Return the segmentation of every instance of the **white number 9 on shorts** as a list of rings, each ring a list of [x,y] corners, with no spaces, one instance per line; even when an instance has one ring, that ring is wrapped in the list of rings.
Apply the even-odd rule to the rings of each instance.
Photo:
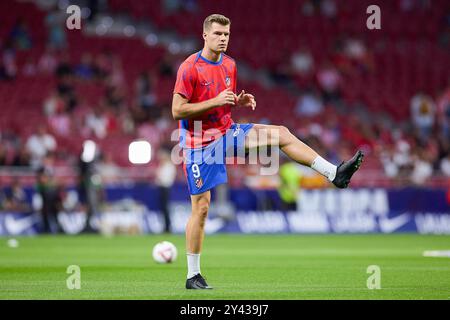
[[[201,174],[200,175],[200,170],[198,164],[193,164],[192,167],[193,177],[195,178],[199,178]]]

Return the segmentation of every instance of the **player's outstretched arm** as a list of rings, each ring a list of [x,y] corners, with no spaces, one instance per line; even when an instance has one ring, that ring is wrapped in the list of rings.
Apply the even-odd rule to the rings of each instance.
[[[213,108],[226,105],[235,105],[235,95],[230,89],[226,89],[214,98],[201,102],[195,103],[191,103],[182,95],[177,93],[173,95],[172,110],[172,115],[175,120],[187,119],[191,118],[196,117]]]

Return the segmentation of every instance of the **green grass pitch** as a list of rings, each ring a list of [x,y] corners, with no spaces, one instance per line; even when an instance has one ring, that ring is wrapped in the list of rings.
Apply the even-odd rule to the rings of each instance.
[[[201,261],[202,272],[214,289],[210,291],[185,290],[186,260],[184,252],[184,235],[121,236],[109,238],[98,236],[43,236],[18,238],[20,245],[16,248],[7,247],[7,238],[0,238],[0,299],[213,299],[404,299],[450,299],[450,258],[433,258],[421,256],[424,250],[450,250],[450,236],[423,236],[411,234],[383,235],[206,235]],[[177,247],[179,252],[178,260],[171,264],[159,265],[153,262],[151,254],[153,245],[162,240],[172,241]],[[68,265],[78,265],[81,270],[81,290],[69,290],[65,283],[69,276],[66,272]],[[381,268],[381,290],[371,290],[367,289],[367,267],[375,264]]]

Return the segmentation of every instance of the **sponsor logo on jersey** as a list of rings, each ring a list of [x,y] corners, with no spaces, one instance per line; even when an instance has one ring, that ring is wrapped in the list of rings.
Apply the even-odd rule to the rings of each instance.
[[[213,81],[202,81],[199,83],[203,86],[209,86],[215,82]]]
[[[240,131],[240,124],[237,124],[237,125],[233,133],[233,137],[237,137]]]

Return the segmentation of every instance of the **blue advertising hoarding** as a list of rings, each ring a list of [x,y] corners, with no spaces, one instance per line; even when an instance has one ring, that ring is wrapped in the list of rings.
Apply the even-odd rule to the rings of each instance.
[[[304,190],[299,194],[297,210],[286,212],[281,210],[279,198],[275,190],[257,191],[243,188],[229,190],[230,207],[226,208],[215,203],[214,195],[206,228],[207,233],[225,232],[236,233],[375,233],[416,232],[422,234],[450,234],[450,209],[448,191],[443,189],[430,190],[417,188],[399,189],[352,189],[340,190],[334,189]],[[164,221],[160,209],[158,189],[148,185],[109,188],[105,189],[109,205],[96,214],[90,222],[93,228],[102,233],[161,233],[164,229]],[[2,212],[0,216],[0,235],[32,235],[40,232],[41,217],[39,212],[22,213]],[[173,233],[184,233],[185,226],[190,213],[189,197],[183,185],[177,185],[172,188],[170,210]],[[61,211],[58,216],[58,221],[65,233],[74,234],[81,232],[86,221],[85,212]],[[33,189],[26,190],[30,203],[36,195]],[[70,190],[76,196],[77,191]],[[227,211],[226,217],[222,212]]]

